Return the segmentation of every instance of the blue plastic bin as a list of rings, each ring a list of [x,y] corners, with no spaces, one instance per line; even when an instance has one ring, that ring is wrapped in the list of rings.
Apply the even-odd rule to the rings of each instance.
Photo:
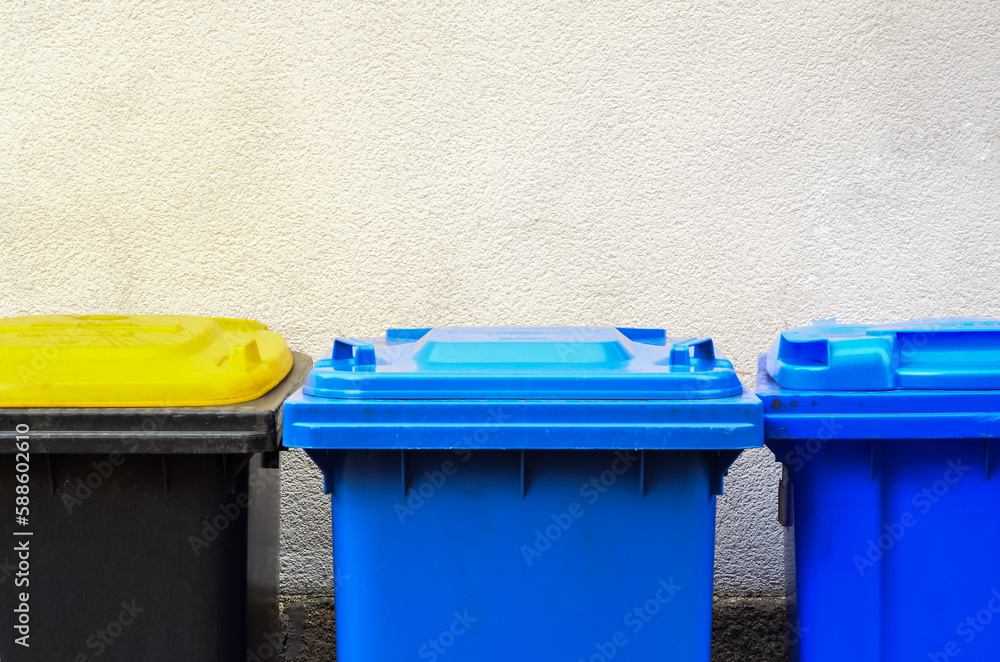
[[[885,326],[838,325],[832,320],[783,332],[760,363],[756,393],[764,403],[766,444],[784,465],[780,511],[785,527],[792,659],[810,662],[853,660],[858,662],[991,661],[1000,659],[1000,479],[995,475],[1000,427],[1000,321],[973,319],[932,319]]]
[[[669,338],[659,329],[570,328],[390,329],[383,339],[337,340],[330,355],[317,363],[305,387],[284,404],[284,444],[305,449],[323,472],[332,506],[338,661],[347,662],[382,660],[541,661],[709,661],[716,495],[721,493],[723,475],[742,449],[761,445],[760,402],[744,391],[730,362],[715,354],[711,340]]]

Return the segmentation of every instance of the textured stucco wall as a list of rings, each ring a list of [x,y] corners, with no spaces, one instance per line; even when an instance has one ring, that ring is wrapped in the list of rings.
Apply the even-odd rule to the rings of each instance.
[[[0,315],[69,312],[173,312],[258,318],[286,336],[292,347],[318,356],[338,334],[373,335],[388,326],[480,324],[616,324],[665,326],[671,333],[714,336],[752,383],[756,356],[780,329],[819,317],[874,321],[955,314],[1000,315],[996,284],[1000,269],[1000,3],[990,0],[957,2],[822,0],[755,2],[353,0],[82,2],[4,2],[0,22]],[[782,565],[774,502],[778,471],[766,452],[752,452],[738,461],[719,507],[718,591],[725,593],[780,592]],[[290,457],[285,476],[284,587],[291,594],[330,593],[329,514],[318,473],[299,455]]]

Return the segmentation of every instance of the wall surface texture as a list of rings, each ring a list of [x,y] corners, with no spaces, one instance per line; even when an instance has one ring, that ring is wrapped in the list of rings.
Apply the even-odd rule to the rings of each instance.
[[[756,357],[781,329],[825,317],[874,322],[943,315],[999,316],[1000,240],[1000,3],[992,0],[890,2],[885,0],[712,1],[344,0],[81,2],[4,2],[0,20],[0,314],[167,312],[257,318],[286,336],[292,348],[318,356],[340,335],[375,335],[388,326],[558,324],[665,326],[672,335],[711,335],[752,385]],[[717,591],[721,594],[780,594],[783,566],[775,500],[779,471],[767,451],[742,456],[718,505]],[[323,597],[332,591],[329,511],[317,470],[295,452],[284,462],[283,585],[286,595]]]

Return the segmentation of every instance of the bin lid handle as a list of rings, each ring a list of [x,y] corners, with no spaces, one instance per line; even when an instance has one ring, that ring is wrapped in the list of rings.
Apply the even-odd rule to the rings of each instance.
[[[375,349],[373,345],[353,338],[344,339],[336,338],[334,344],[332,353],[333,367],[338,370],[373,369],[376,363]]]

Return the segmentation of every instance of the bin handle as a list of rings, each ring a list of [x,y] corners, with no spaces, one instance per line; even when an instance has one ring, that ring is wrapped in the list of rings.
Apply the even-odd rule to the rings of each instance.
[[[333,362],[344,361],[350,362],[353,366],[374,366],[376,362],[374,345],[352,338],[345,339],[337,338],[334,343],[332,354],[332,358]]]
[[[691,366],[691,359],[693,353],[693,358],[707,360],[715,360],[714,344],[711,338],[691,338],[673,344],[671,349],[669,363],[672,366]]]

